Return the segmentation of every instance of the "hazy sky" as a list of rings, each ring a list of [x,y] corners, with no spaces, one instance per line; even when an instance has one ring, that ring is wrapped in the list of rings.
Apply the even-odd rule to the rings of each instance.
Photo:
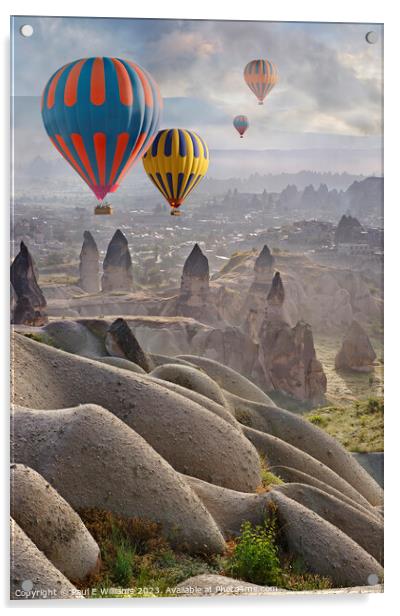
[[[16,96],[39,97],[50,75],[63,64],[82,57],[101,55],[132,59],[151,72],[158,83],[165,102],[162,127],[180,126],[198,131],[213,149],[229,149],[241,146],[231,123],[235,114],[247,114],[251,126],[246,136],[246,147],[250,149],[291,148],[352,148],[372,150],[381,146],[382,130],[382,27],[378,25],[201,21],[17,17],[14,22],[14,76],[13,91]],[[262,106],[258,106],[256,99],[243,81],[243,67],[253,58],[266,58],[277,64],[280,80]],[[42,154],[47,155],[52,147],[42,145],[43,135],[40,131],[40,111],[35,102],[16,118],[16,127],[23,126],[30,136],[30,148],[43,148]],[[33,37],[24,39],[19,33],[19,26],[29,22],[34,28]],[[366,42],[365,35],[370,29],[378,32],[378,42],[372,46]]]

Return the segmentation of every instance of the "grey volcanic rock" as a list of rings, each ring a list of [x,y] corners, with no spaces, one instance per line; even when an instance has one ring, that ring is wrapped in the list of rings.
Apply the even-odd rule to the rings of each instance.
[[[135,363],[129,360],[125,359],[121,357],[94,357],[95,360],[108,365],[121,369],[126,370],[140,374],[146,374],[145,370]]]
[[[292,328],[287,319],[284,308],[285,292],[279,272],[276,272],[270,291],[267,298],[267,307],[265,317],[260,330],[260,362],[263,367],[266,384],[271,383],[274,389],[300,400],[316,403],[323,401],[327,386],[327,382],[322,365],[317,359],[310,325],[301,321]]]
[[[10,599],[14,600],[67,599],[84,599],[82,595],[70,582],[46,557],[23,531],[12,518],[10,524],[11,559],[10,584]]]
[[[353,320],[343,340],[341,348],[335,358],[335,369],[349,370],[357,372],[370,372],[374,370],[373,363],[376,359],[376,355],[369,338],[366,332],[357,321]]]
[[[234,417],[229,406],[227,407],[215,402],[209,397],[197,392],[193,389],[189,389],[173,382],[157,378],[151,375],[146,375],[148,380],[158,384],[164,388],[181,395],[205,408],[218,416],[228,423],[241,433],[242,429],[240,424]]]
[[[222,406],[229,408],[229,405],[221,389],[216,382],[211,379],[208,375],[196,368],[174,364],[172,359],[171,364],[167,364],[158,367],[151,372],[151,376],[160,379],[168,381],[197,392],[210,399]]]
[[[252,378],[254,374],[258,374],[262,369],[258,356],[258,345],[247,335],[240,330],[240,328],[233,326],[227,326],[223,328],[217,328],[200,331],[192,337],[191,345],[193,352],[197,355],[215,360],[228,367]]]
[[[361,505],[336,489],[308,474],[293,468],[278,465],[269,467],[269,470],[275,474],[287,483],[300,483],[312,486],[343,501],[343,502],[356,508],[364,514],[371,515],[380,521],[382,520],[381,514],[376,511],[375,506],[367,507]]]
[[[15,403],[32,408],[45,409],[64,408],[87,403],[97,404],[113,413],[139,434],[166,460],[178,471],[227,487],[252,492],[260,484],[260,462],[256,451],[249,441],[234,427],[196,402],[161,385],[151,378],[109,366],[47,346],[16,334],[13,341],[14,363],[12,390]],[[173,389],[180,386],[165,382]]]
[[[243,327],[245,332],[249,334],[252,339],[257,343],[259,339],[258,336],[265,310],[267,296],[271,283],[271,273],[275,260],[266,244],[255,261],[254,270],[254,280],[249,290],[248,295],[244,303],[243,312],[246,316]]]
[[[214,519],[217,523],[219,528],[225,539],[229,539],[236,536],[240,533],[243,522],[249,521],[254,525],[262,524],[265,519],[266,512],[268,505],[271,501],[270,493],[254,494],[244,493],[214,485],[192,477],[184,476],[185,479],[203,503]]]
[[[272,486],[272,490],[281,493],[303,505],[344,532],[376,559],[379,563],[383,564],[383,549],[384,545],[383,526],[383,521],[365,513],[345,503],[341,500],[317,488],[299,483],[293,483],[285,485]]]
[[[107,252],[103,264],[103,273],[101,286],[103,292],[122,291],[133,291],[133,283],[132,262],[127,240],[124,234],[118,229],[113,236],[108,246]]]
[[[104,509],[126,517],[140,517],[158,522],[162,525],[162,530],[172,543],[191,552],[221,552],[225,545],[213,519],[178,473],[164,460],[137,434],[119,419],[106,410],[93,404],[87,404],[75,408],[47,411],[38,411],[17,407],[13,415],[12,451],[16,461],[33,468],[50,482],[53,487],[77,510],[84,508]]]
[[[272,435],[293,446],[305,452],[317,460],[322,462],[350,484],[368,500],[372,505],[381,504],[383,500],[383,493],[379,485],[370,475],[338,441],[326,432],[300,416],[283,409],[255,403],[227,393],[226,396],[239,420],[254,429]]]
[[[197,242],[184,263],[181,281],[180,291],[178,296],[167,303],[165,308],[161,313],[167,316],[181,316],[193,318],[203,323],[216,324],[222,320],[215,302],[215,298],[211,294],[209,281],[210,277],[208,260],[201,250]]]
[[[255,282],[263,282],[266,271],[270,272],[275,262],[275,259],[272,254],[268,246],[265,244],[262,249],[255,262],[254,271],[256,275],[255,278]]]
[[[279,272],[276,272],[273,279],[271,287],[268,294],[267,299],[269,306],[269,310],[271,314],[273,307],[277,307],[281,310],[285,297],[285,293],[281,277]]]
[[[96,356],[100,356],[106,353],[104,342],[89,329],[82,324],[71,320],[62,320],[58,321],[50,321],[42,330],[50,339],[56,348],[61,348],[67,352],[89,357]]]
[[[46,308],[47,304],[46,300],[38,284],[36,268],[32,256],[23,241],[20,245],[20,251],[13,261],[10,271],[11,281],[12,286],[15,293],[14,302],[14,308],[12,316],[12,323],[28,325],[41,326],[47,322]]]
[[[185,290],[186,286],[185,282],[188,282],[189,289],[190,291],[190,282],[186,279],[194,277],[205,281],[205,289],[209,289],[209,266],[207,257],[203,253],[197,243],[196,243],[185,262],[183,269],[182,281],[182,290]]]
[[[304,506],[274,489],[270,494],[277,507],[278,524],[283,530],[285,542],[290,553],[299,557],[307,569],[317,574],[329,577],[336,586],[349,586],[368,585],[369,576],[376,575],[380,579],[383,574],[383,569],[377,561],[351,538],[335,526]]]
[[[127,323],[124,318],[118,318],[112,323],[108,329],[105,340],[105,345],[108,352],[111,356],[123,358],[135,363],[141,367],[145,372],[149,372],[153,368],[151,360],[143,350],[137,340],[134,334]]]
[[[86,528],[78,515],[71,507],[44,478],[31,468],[20,464],[11,464],[11,486],[10,513],[13,518],[36,545],[62,574],[71,580],[81,580],[95,571],[99,564],[100,558],[100,549]]]
[[[268,467],[285,466],[291,467],[312,476],[329,485],[361,505],[366,509],[370,509],[371,503],[349,483],[322,462],[313,457],[309,454],[299,449],[279,438],[244,426],[243,431],[245,435],[253,444],[259,453],[265,457]]]
[[[80,255],[79,272],[79,286],[88,293],[97,293],[100,291],[99,276],[99,252],[95,241],[92,235],[89,231],[85,230],[84,233],[84,239]]]
[[[182,355],[178,357],[202,369],[223,389],[231,393],[248,400],[268,405],[276,406],[270,397],[256,385],[237,371],[227,365],[215,360],[209,358],[193,355]]]
[[[349,215],[342,215],[335,232],[335,241],[336,245],[343,243],[360,243],[365,240],[363,239],[364,237],[362,233],[364,230],[358,219]]]

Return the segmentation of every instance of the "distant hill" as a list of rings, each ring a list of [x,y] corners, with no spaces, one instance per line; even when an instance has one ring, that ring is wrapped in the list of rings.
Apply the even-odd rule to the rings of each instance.
[[[352,215],[363,221],[374,215],[383,216],[384,190],[384,182],[383,178],[375,177],[368,177],[361,181],[357,181],[353,182],[344,195],[344,204]]]
[[[326,185],[329,189],[346,190],[353,182],[363,180],[366,176],[343,173],[317,172],[309,170],[305,170],[295,173],[288,173],[264,174],[254,173],[243,179],[239,177],[226,179],[218,179],[211,177],[206,177],[198,189],[203,192],[218,193],[222,193],[229,189],[236,189],[242,192],[263,192],[264,188],[268,192],[280,192],[290,185],[296,186],[298,190],[303,190],[309,186],[313,186],[316,190],[322,184]]]

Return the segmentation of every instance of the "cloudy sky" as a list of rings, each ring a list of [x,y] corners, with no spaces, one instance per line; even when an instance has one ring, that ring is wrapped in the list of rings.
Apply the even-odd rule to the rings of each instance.
[[[247,114],[251,126],[246,136],[246,148],[253,149],[348,148],[377,153],[377,173],[382,136],[382,27],[378,25],[202,21],[18,17],[14,19],[14,73],[13,92],[18,103],[15,108],[15,125],[30,135],[28,151],[40,148],[45,155],[51,152],[51,144],[44,145],[39,108],[35,99],[19,97],[39,97],[50,75],[63,64],[81,57],[100,55],[132,59],[151,72],[158,83],[165,102],[162,127],[180,126],[198,131],[213,149],[236,149],[241,145],[232,126],[232,118],[237,114]],[[263,106],[258,106],[256,99],[243,81],[243,67],[253,58],[267,58],[277,65],[280,79]],[[19,33],[19,26],[29,22],[35,30],[31,38],[23,38]],[[378,42],[371,46],[364,38],[369,29],[378,32]]]

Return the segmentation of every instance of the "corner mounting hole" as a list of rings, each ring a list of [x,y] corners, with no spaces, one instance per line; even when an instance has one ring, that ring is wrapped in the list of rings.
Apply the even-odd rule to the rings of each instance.
[[[368,31],[365,37],[367,42],[370,44],[374,44],[376,43],[378,39],[378,35],[376,31]]]
[[[34,31],[32,26],[28,24],[27,24],[20,26],[20,33],[23,37],[27,38],[32,36]]]

